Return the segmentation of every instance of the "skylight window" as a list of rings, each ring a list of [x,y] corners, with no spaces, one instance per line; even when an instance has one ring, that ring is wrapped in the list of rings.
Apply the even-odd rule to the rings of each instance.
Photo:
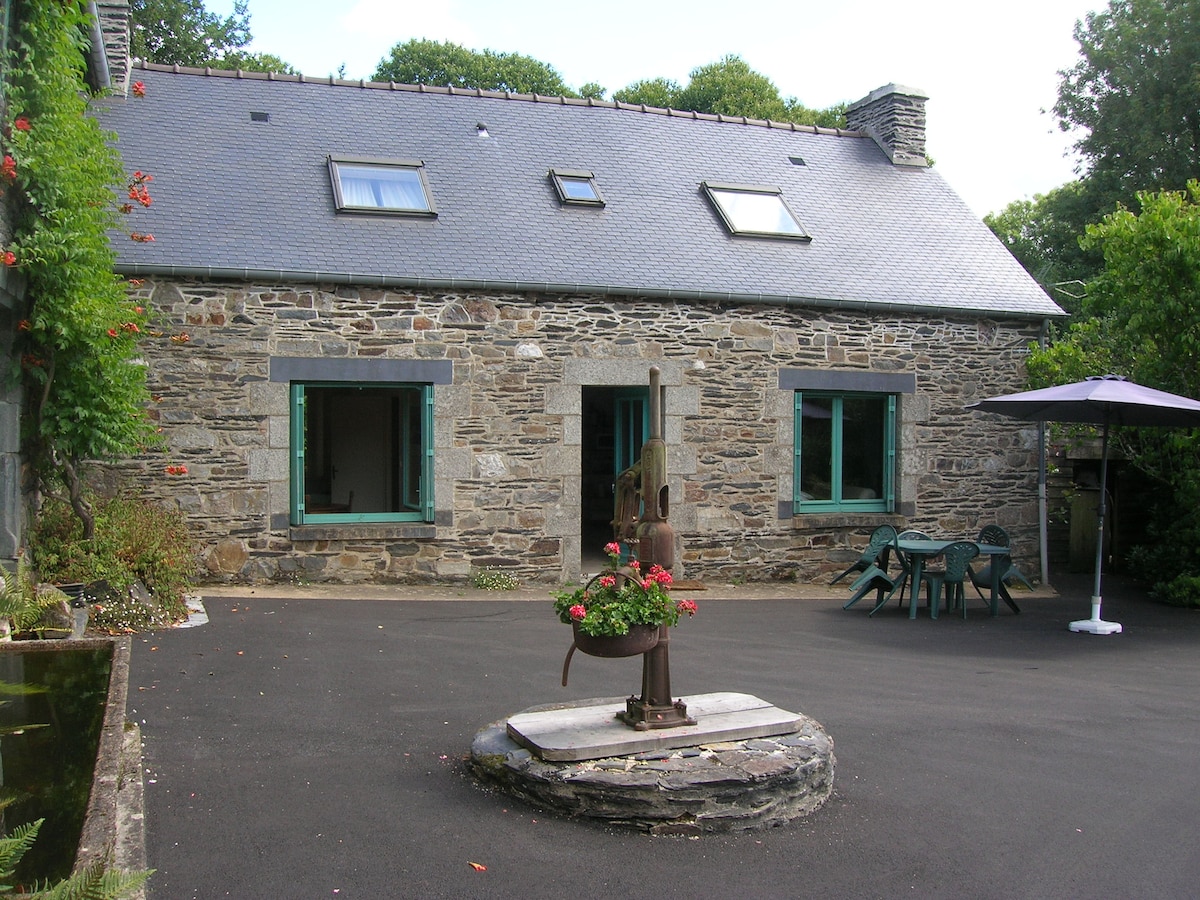
[[[329,157],[329,162],[336,205],[339,210],[396,214],[414,214],[435,215],[436,211],[425,180],[422,162],[405,160],[383,161]]]
[[[702,182],[705,192],[731,233],[747,235],[782,237],[807,241],[811,238],[782,198],[780,189],[768,186],[740,185]]]
[[[567,170],[551,169],[549,175],[554,184],[560,200],[563,204],[597,206],[601,207],[605,205],[591,172]]]

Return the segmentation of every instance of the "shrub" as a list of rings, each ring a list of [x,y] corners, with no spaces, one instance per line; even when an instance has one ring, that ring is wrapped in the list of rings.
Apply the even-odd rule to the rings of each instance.
[[[83,539],[81,523],[67,503],[57,499],[46,501],[31,529],[30,542],[33,566],[41,580],[60,583],[106,581],[112,594],[93,609],[92,623],[98,627],[118,631],[140,630],[186,617],[185,596],[197,568],[196,550],[181,513],[140,499],[120,496],[110,499],[94,499],[96,530],[92,540]],[[140,581],[147,595],[140,595],[135,586]]]
[[[1200,607],[1200,576],[1180,575],[1170,581],[1156,584],[1151,595],[1169,605],[1185,607]]]

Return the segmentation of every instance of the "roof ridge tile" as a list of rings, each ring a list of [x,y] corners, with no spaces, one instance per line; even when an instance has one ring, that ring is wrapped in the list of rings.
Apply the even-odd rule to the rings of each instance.
[[[531,94],[460,87],[375,81],[339,79],[332,75],[316,78],[299,73],[295,75],[282,73],[219,69],[211,67],[189,67],[176,64],[159,64],[137,59],[132,66],[137,69],[195,76],[309,84],[327,84],[333,87],[352,87],[361,89],[410,92],[561,105],[610,109],[752,127],[780,129],[813,134],[842,137],[867,137],[864,131],[723,114],[715,114],[592,98],[573,98],[557,95]]]

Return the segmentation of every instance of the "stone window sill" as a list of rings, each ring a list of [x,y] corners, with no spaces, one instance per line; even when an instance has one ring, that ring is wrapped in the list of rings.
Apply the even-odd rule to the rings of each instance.
[[[436,526],[429,523],[410,523],[360,523],[305,525],[289,526],[289,539],[294,542],[319,541],[421,539],[431,539],[436,537]]]
[[[892,524],[900,531],[905,525],[905,517],[896,514],[879,512],[865,513],[835,513],[801,514],[795,515],[790,521],[790,526],[793,531],[827,530],[847,528],[872,528],[884,524]]]

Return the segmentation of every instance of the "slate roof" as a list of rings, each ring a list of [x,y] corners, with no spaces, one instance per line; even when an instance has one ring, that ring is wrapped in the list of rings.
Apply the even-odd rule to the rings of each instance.
[[[130,216],[129,229],[154,234],[155,243],[116,242],[121,272],[280,281],[313,280],[413,287],[604,293],[668,298],[814,304],[858,310],[964,310],[994,316],[1060,316],[1061,311],[933,169],[893,166],[872,139],[855,133],[550,98],[147,66],[131,73],[145,85],[145,96],[100,101],[97,115],[116,134],[125,166],[153,174],[153,205]],[[422,160],[439,215],[432,219],[337,213],[326,159],[329,155]],[[812,237],[811,243],[730,235],[699,187],[705,181],[776,185]],[[592,171],[607,205],[601,209],[562,206],[547,175],[551,168]],[[252,122],[251,113],[268,113],[269,122]],[[490,138],[477,137],[478,123],[486,123]]]

